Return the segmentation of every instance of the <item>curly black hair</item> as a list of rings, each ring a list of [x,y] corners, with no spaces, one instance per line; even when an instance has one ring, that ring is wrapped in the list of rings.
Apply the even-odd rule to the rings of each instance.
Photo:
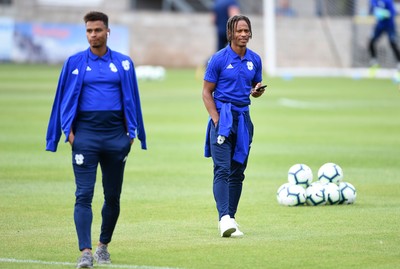
[[[101,12],[96,11],[92,11],[88,13],[84,16],[84,22],[87,23],[89,21],[103,21],[104,25],[108,28],[108,16],[105,14]]]

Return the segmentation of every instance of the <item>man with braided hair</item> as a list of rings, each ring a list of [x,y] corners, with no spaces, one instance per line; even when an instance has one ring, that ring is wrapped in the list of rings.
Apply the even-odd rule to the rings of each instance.
[[[248,157],[253,135],[253,124],[249,115],[250,96],[257,98],[263,94],[264,90],[260,89],[262,78],[262,63],[259,55],[247,48],[247,44],[252,36],[251,23],[247,16],[236,15],[229,18],[226,27],[226,31],[228,42],[227,46],[213,55],[208,63],[204,77],[202,96],[204,104],[210,116],[207,129],[205,148],[205,157],[212,157],[214,165],[213,192],[219,216],[219,228],[221,237],[236,237],[243,236],[235,220],[235,216],[238,206],[242,190],[242,183],[245,177],[244,173],[247,165]]]

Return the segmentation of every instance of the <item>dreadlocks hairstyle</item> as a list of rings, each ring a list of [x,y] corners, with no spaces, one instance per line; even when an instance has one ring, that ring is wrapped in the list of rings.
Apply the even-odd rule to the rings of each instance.
[[[89,21],[102,21],[107,28],[108,28],[108,16],[102,12],[92,11],[88,13],[84,16],[84,22],[87,23]]]
[[[228,42],[230,43],[234,35],[235,30],[238,22],[242,20],[244,20],[247,24],[249,28],[250,32],[250,39],[252,36],[252,32],[251,23],[248,17],[243,15],[234,15],[228,19],[226,26],[226,30],[227,38]]]

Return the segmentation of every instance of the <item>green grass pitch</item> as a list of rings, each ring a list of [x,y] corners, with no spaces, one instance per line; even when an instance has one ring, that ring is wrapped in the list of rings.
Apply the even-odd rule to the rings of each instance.
[[[398,267],[400,260],[400,91],[390,80],[368,79],[357,80],[342,78],[295,78],[289,81],[278,78],[263,78],[268,87],[263,97],[252,100],[251,113],[256,130],[237,218],[246,237],[240,239],[220,238],[217,227],[217,214],[212,193],[212,160],[203,157],[204,135],[208,116],[201,100],[202,80],[195,77],[195,70],[167,70],[167,78],[163,81],[140,81],[140,89],[148,141],[148,151],[142,151],[136,141],[128,160],[122,196],[120,217],[112,242],[109,247],[114,268],[183,268],[188,269],[253,268],[368,268],[373,269]],[[74,185],[69,145],[60,141],[58,153],[45,152],[45,136],[49,115],[61,66],[23,65],[2,64],[0,71],[0,268],[73,268],[79,254],[73,221]],[[277,204],[276,189],[287,180],[287,171],[294,163],[305,163],[312,168],[315,180],[319,166],[327,162],[336,162],[344,170],[344,180],[355,185],[358,195],[354,205],[285,207]],[[97,242],[99,232],[102,189],[98,180],[94,201],[93,244]]]

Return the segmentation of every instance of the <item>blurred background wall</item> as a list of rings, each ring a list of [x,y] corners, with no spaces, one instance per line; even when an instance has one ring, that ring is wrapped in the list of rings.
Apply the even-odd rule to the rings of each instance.
[[[4,30],[7,26],[25,28],[20,24],[33,23],[32,30],[20,30],[30,32],[32,44],[39,40],[35,35],[39,33],[57,35],[58,27],[50,28],[56,25],[68,25],[69,35],[80,41],[82,46],[87,49],[83,17],[89,11],[94,10],[103,11],[109,15],[111,32],[110,47],[117,48],[130,55],[137,65],[161,65],[165,67],[197,67],[205,64],[210,55],[216,51],[216,34],[211,15],[213,0],[62,0],[0,0],[0,22],[4,22],[0,29]],[[260,54],[264,61],[268,61],[265,45],[265,38],[273,38],[276,45],[276,60],[279,67],[351,68],[367,66],[368,58],[366,47],[373,20],[368,14],[367,6],[368,0],[275,0],[275,34],[270,37],[264,28],[263,0],[239,0],[242,13],[250,17],[253,29],[253,37],[248,46]],[[385,59],[384,65],[391,66],[393,62],[393,57],[385,44],[378,50],[380,57]],[[59,48],[60,53],[67,51],[62,44],[53,42],[51,49],[42,48],[40,53],[46,55]],[[22,61],[38,61],[39,57],[27,60],[19,56]],[[32,51],[27,53],[31,55],[39,52]],[[41,60],[51,62],[48,57]],[[37,31],[44,28],[53,30]],[[52,42],[46,39],[48,44]]]

